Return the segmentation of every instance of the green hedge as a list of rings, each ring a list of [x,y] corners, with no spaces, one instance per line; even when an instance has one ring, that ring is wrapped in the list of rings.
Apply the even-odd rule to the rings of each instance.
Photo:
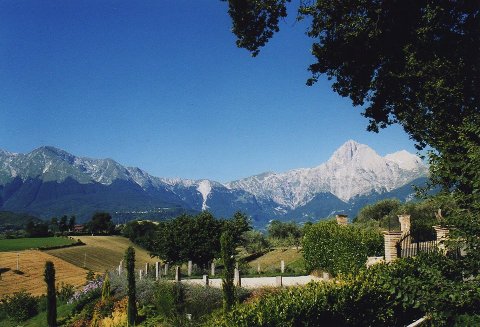
[[[368,256],[384,256],[384,243],[382,234],[378,230],[364,228],[353,225],[341,226],[336,223],[336,221],[329,220],[320,222],[308,228],[304,237],[303,244],[303,248],[307,271],[320,270],[329,272],[333,275],[355,273],[365,266],[366,262]]]
[[[412,258],[400,259],[391,264],[379,264],[346,279],[333,282],[323,282],[311,283],[306,286],[281,289],[258,296],[235,308],[227,314],[223,315],[219,313],[208,321],[204,326],[232,326],[264,327],[277,326],[336,326],[340,327],[355,326],[405,326],[424,316],[428,317],[427,326],[461,326],[464,322],[472,323],[479,320],[480,312],[480,278],[464,280],[458,267],[459,262],[438,254],[431,254]]]
[[[305,286],[290,288],[268,294],[250,301],[246,304],[237,306],[234,310],[225,315],[218,315],[211,318],[205,325],[209,327],[220,327],[225,326],[234,327],[251,327],[260,326],[264,327],[283,326],[334,326],[338,327],[349,326],[403,326],[422,316],[422,312],[416,309],[405,309],[399,304],[394,304],[392,294],[383,288],[378,288],[359,281],[351,281],[342,283],[325,282],[321,283],[311,283]]]

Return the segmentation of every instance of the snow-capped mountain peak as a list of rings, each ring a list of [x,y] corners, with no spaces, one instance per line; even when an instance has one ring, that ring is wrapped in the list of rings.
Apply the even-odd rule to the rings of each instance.
[[[400,168],[408,170],[415,170],[420,168],[418,167],[424,167],[424,165],[421,159],[417,156],[406,151],[406,150],[403,150],[390,154],[385,155],[385,159],[389,160],[398,164]]]
[[[298,169],[276,174],[270,174],[251,177],[229,183],[229,187],[248,191],[261,199],[270,199],[283,206],[293,209],[306,204],[319,193],[330,193],[346,202],[355,197],[375,192],[381,193],[390,191],[418,178],[425,176],[426,168],[419,158],[404,151],[390,159],[382,157],[366,145],[350,140],[336,150],[327,162],[313,168]]]

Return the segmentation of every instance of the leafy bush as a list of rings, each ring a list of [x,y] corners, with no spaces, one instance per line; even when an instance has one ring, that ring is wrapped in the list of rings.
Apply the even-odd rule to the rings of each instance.
[[[353,225],[341,226],[334,221],[330,220],[320,222],[309,227],[305,235],[303,242],[303,248],[306,267],[307,271],[322,270],[329,272],[333,275],[342,274],[357,273],[360,269],[364,267],[368,256],[379,256],[383,255],[383,238],[379,231],[372,229],[357,227]]]
[[[191,285],[185,289],[185,312],[191,314],[194,319],[198,319],[212,312],[213,311],[222,307],[223,299],[222,291],[220,288],[206,287],[195,285]]]
[[[335,282],[310,283],[306,286],[289,288],[266,293],[255,296],[245,304],[238,306],[226,314],[217,313],[207,322],[206,326],[363,326],[404,326],[427,314],[430,326],[476,326],[480,315],[480,279],[464,281],[455,261],[438,254],[433,254],[398,260],[391,264],[379,264],[346,279]]]
[[[24,321],[34,316],[38,313],[38,303],[36,298],[30,294],[25,291],[19,291],[21,292],[16,292],[11,295],[7,295],[1,299],[0,303],[3,310],[7,315],[11,319],[18,322]]]
[[[389,310],[389,294],[381,290],[357,282],[341,283],[311,283],[305,286],[284,289],[277,292],[271,292],[236,307],[229,313],[222,315],[216,314],[206,324],[206,326],[320,326],[374,326],[382,325],[397,326],[405,320],[403,316],[395,316],[393,312],[403,310]]]
[[[68,300],[72,298],[72,297],[75,293],[75,288],[73,285],[62,282],[59,287],[58,285],[57,287],[57,291],[56,293],[58,300],[66,303]]]

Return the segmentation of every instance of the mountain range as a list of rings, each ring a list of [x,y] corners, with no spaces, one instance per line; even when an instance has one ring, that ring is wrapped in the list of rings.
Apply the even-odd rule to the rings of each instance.
[[[268,172],[227,183],[221,183],[206,179],[201,180],[177,179],[155,177],[136,167],[125,167],[111,159],[94,159],[78,157],[58,148],[47,146],[38,148],[27,154],[21,154],[0,150],[0,210],[29,213],[44,218],[74,213],[80,221],[88,219],[96,210],[109,211],[117,221],[137,218],[163,219],[178,215],[184,212],[191,213],[208,210],[218,217],[228,217],[239,210],[248,214],[256,226],[262,226],[271,219],[303,221],[316,220],[340,212],[354,216],[361,207],[384,198],[395,197],[405,201],[412,197],[413,191],[412,185],[423,185],[427,179],[428,168],[419,157],[406,151],[400,151],[382,157],[369,147],[350,140],[335,151],[328,161],[313,168],[302,168],[280,173]]]

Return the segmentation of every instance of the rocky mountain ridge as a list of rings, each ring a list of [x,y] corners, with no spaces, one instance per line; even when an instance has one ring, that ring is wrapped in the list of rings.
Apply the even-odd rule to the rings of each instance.
[[[418,157],[405,151],[401,151],[382,157],[369,147],[350,140],[336,150],[328,161],[314,168],[302,168],[280,173],[265,173],[224,184],[206,179],[200,180],[176,179],[155,177],[136,167],[125,167],[111,159],[92,159],[75,156],[63,150],[48,146],[38,148],[27,154],[19,154],[0,150],[0,209],[31,213],[46,217],[53,214],[70,214],[87,215],[96,210],[112,210],[118,213],[135,211],[148,212],[160,208],[174,208],[173,212],[209,210],[219,216],[228,216],[237,210],[245,211],[256,221],[265,221],[272,218],[304,219],[318,213],[318,207],[324,207],[322,212],[348,211],[352,203],[361,198],[388,194],[426,176],[428,169]],[[289,216],[296,212],[301,212],[300,217]],[[303,209],[314,207],[310,212]],[[59,210],[68,210],[69,212],[60,213]]]

